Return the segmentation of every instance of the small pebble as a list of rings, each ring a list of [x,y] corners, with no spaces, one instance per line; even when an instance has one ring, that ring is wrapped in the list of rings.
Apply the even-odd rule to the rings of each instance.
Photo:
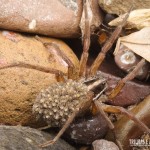
[[[94,150],[119,150],[119,147],[113,142],[102,139],[101,140],[97,140],[92,143],[93,147]]]

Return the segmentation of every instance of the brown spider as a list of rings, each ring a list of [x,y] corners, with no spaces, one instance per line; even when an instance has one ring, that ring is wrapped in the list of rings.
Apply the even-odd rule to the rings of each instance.
[[[95,96],[93,92],[91,92],[94,88],[103,83],[104,83],[104,80],[96,76],[99,67],[104,59],[107,52],[111,47],[121,32],[123,27],[125,24],[129,14],[129,11],[127,14],[120,25],[116,28],[112,35],[102,48],[101,51],[97,57],[89,70],[87,70],[87,66],[86,68],[88,57],[88,52],[90,44],[90,27],[88,19],[88,14],[87,12],[86,1],[84,5],[85,17],[85,33],[83,41],[83,52],[81,57],[79,71],[78,76],[74,78],[74,67],[70,60],[58,49],[56,49],[59,55],[67,62],[68,66],[68,79],[74,79],[74,81],[72,80],[66,80],[63,76],[63,75],[59,73],[60,74],[57,73],[58,82],[60,81],[65,83],[58,83],[49,87],[49,88],[42,92],[41,92],[36,101],[38,104],[34,106],[34,110],[35,112],[42,108],[40,107],[41,103],[39,101],[42,99],[45,103],[47,102],[47,106],[44,107],[47,108],[51,105],[52,101],[49,100],[49,104],[48,101],[43,100],[43,95],[46,100],[52,97],[46,95],[55,94],[57,94],[55,90],[53,91],[55,92],[50,92],[53,88],[57,88],[57,90],[62,94],[59,94],[59,99],[63,93],[62,88],[64,88],[66,95],[70,93],[66,90],[70,90],[70,88],[74,87],[76,87],[71,90],[79,89],[79,87],[82,87],[81,93],[77,93],[79,94],[78,101],[77,99],[78,103],[71,105],[69,103],[73,103],[73,99],[67,97],[65,98],[69,100],[64,102],[68,105],[67,109],[67,113],[66,117],[62,112],[62,116],[60,114],[55,116],[54,118],[48,118],[51,116],[45,115],[50,112],[46,112],[44,117],[47,121],[48,123],[53,124],[57,126],[63,126],[62,128],[54,139],[45,143],[40,145],[42,147],[48,146],[49,145],[55,143],[64,132],[71,123],[76,116],[81,114],[91,107],[90,106],[94,104],[93,110],[94,109],[95,109],[103,115],[107,121],[109,126],[113,131],[114,127],[114,126],[104,112],[118,113],[120,112],[126,115],[141,127],[142,130],[147,132],[150,133],[150,129],[133,115],[125,109],[121,107],[117,106],[111,106],[97,101],[95,100],[100,99],[100,95],[101,95],[103,91],[102,91],[97,95]],[[133,79],[137,74],[140,68],[145,64],[145,60],[143,58],[137,65],[132,72],[127,75],[126,77],[119,81],[119,82],[109,95],[107,95],[108,99],[114,98],[121,90],[126,82]],[[96,81],[91,84],[87,86],[85,82],[92,81],[90,80]],[[57,106],[57,107],[61,107],[62,104],[60,99],[60,102]],[[57,100],[56,95],[52,98]],[[71,94],[77,94],[76,93],[76,91],[73,93],[73,90]],[[81,80],[84,76],[85,80]],[[118,141],[116,140],[119,146],[120,145]],[[61,116],[59,120],[58,116]],[[60,86],[60,88],[57,87]],[[94,79],[96,78],[97,80]],[[63,102],[63,97],[62,100]]]
[[[54,139],[46,142],[46,143],[40,145],[41,147],[45,147],[56,142],[59,138],[65,131],[70,124],[76,116],[81,114],[90,109],[93,113],[93,109],[96,109],[96,112],[102,113],[108,123],[109,127],[113,130],[115,126],[113,124],[104,112],[118,113],[120,112],[126,115],[136,123],[144,132],[150,133],[150,129],[133,115],[124,108],[123,107],[107,105],[105,103],[101,103],[96,99],[100,99],[103,91],[96,95],[91,91],[95,88],[101,84],[105,84],[105,80],[97,76],[98,69],[104,59],[107,52],[112,46],[115,41],[121,32],[122,29],[125,24],[127,19],[129,15],[129,11],[120,25],[116,28],[112,35],[104,45],[101,50],[101,51],[91,66],[89,70],[87,70],[88,51],[90,44],[90,27],[88,19],[88,15],[87,11],[86,2],[84,3],[85,19],[85,34],[83,38],[83,52],[81,57],[79,69],[78,76],[76,76],[74,71],[75,67],[69,58],[61,51],[56,47],[57,54],[61,56],[68,65],[68,69],[67,80],[64,74],[60,71],[56,69],[46,68],[29,64],[20,63],[7,65],[0,68],[1,69],[11,67],[16,67],[14,66],[21,67],[30,68],[38,70],[49,73],[55,74],[57,79],[58,83],[49,87],[45,90],[40,93],[37,98],[33,107],[34,112],[38,113],[38,115],[44,115],[45,120],[52,125],[57,126],[62,126],[62,128]],[[126,77],[119,81],[116,87],[111,91],[109,95],[105,95],[109,99],[114,98],[120,91],[123,87],[126,82],[133,79],[136,75],[141,67],[145,64],[145,60],[143,58],[137,65],[132,72],[129,73]],[[49,113],[48,111],[55,107],[57,102],[57,107],[62,108],[62,112],[59,110],[59,115],[51,116],[51,110]],[[43,43],[49,50],[51,48],[51,44]],[[94,81],[89,86],[85,84],[89,81]],[[68,106],[64,108],[63,102]],[[73,97],[77,101],[71,101]],[[40,38],[38,37],[36,38],[42,42]],[[53,113],[57,112],[57,109],[55,112],[53,109]],[[41,112],[42,108],[45,111]],[[115,141],[119,144],[117,140]],[[55,100],[55,103],[52,102]]]

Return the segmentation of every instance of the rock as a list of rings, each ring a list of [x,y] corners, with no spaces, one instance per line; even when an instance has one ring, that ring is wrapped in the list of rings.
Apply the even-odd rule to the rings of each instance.
[[[118,146],[114,143],[110,141],[105,140],[101,139],[103,140],[97,140],[92,143],[94,150],[119,150]]]
[[[7,29],[15,31],[19,31],[33,33],[47,35],[55,37],[80,37],[81,35],[80,28],[79,26],[81,18],[83,7],[83,2],[80,0],[50,0],[52,1],[46,0],[41,1],[35,0],[21,0],[17,2],[9,0],[5,4],[5,0],[1,0],[0,3],[0,28]],[[99,26],[101,22],[101,18],[99,11],[98,5],[97,2],[95,6],[95,0],[90,0],[91,6],[91,16],[95,16],[92,19],[96,17],[94,25],[98,27]]]
[[[38,70],[25,67],[9,67],[5,69],[0,69],[0,111],[0,123],[2,124],[19,125],[17,124],[28,125],[34,125],[38,128],[38,123],[36,122],[35,117],[32,113],[32,106],[35,99],[40,90],[47,87],[56,81],[55,75]],[[56,47],[64,52],[75,66],[75,68],[78,67],[79,63],[77,58],[73,52],[65,43],[61,41],[56,39],[40,37],[40,40],[38,40],[33,36],[28,36],[6,31],[2,31],[4,32],[0,32],[0,68],[13,63],[17,63],[21,62],[39,66],[44,67],[57,69],[67,74],[68,65],[63,61],[61,57],[56,54],[55,47]],[[50,48],[45,47],[42,42],[51,44]]]
[[[144,83],[139,81],[133,82],[135,81],[131,81],[127,82],[119,94],[114,98],[107,101],[109,104],[113,105],[122,106],[124,107],[136,104],[143,100],[143,98],[144,98],[149,95],[150,91],[150,85]],[[108,87],[106,93],[107,94],[109,94],[112,89],[114,89],[114,88],[117,84],[119,80],[121,80],[122,79],[109,73],[100,72],[101,75],[105,78],[106,78]],[[114,68],[109,68],[112,69]]]
[[[7,126],[1,125],[0,128],[0,136],[1,134],[0,143],[0,149],[3,150],[75,150],[75,148],[74,148],[64,141],[65,140],[60,139],[53,145],[45,148],[41,148],[38,146],[39,144],[44,142],[53,138],[55,136],[52,134],[48,134],[44,132],[40,131],[37,130],[32,128],[19,126]]]
[[[149,76],[150,64],[150,50],[149,52],[150,43],[149,38],[150,40],[150,27],[146,27],[141,30],[125,36],[119,38],[116,45],[117,45],[114,51],[115,59],[115,61],[119,68],[125,71],[126,72],[131,72],[136,65],[140,62],[141,58],[141,57],[145,59],[145,63],[143,67],[139,70],[137,77],[142,80],[148,80]]]
[[[133,6],[133,10],[136,9],[144,8],[148,8],[149,10],[150,6],[150,1],[144,0],[140,1],[142,0],[130,1],[132,0],[121,1],[123,0],[99,0],[99,4],[101,8],[102,8],[108,13],[120,15],[121,14],[128,12],[132,4]]]
[[[80,118],[76,118],[70,126],[69,126],[64,134],[65,138],[72,141],[76,143],[85,144],[89,145],[90,144],[95,140],[101,138],[103,138],[106,134],[108,130],[108,125],[104,117],[100,114],[98,114],[94,116],[87,114]]]
[[[10,0],[8,0],[6,4],[4,0],[0,1],[0,13],[2,14],[0,18],[1,22],[0,24],[1,28],[6,29],[21,31],[27,32],[36,33],[53,36],[58,37],[72,37],[77,36],[80,32],[79,24],[82,11],[82,2],[71,0],[54,0],[48,1],[50,0],[45,0],[40,2],[37,0],[21,0],[17,3]]]

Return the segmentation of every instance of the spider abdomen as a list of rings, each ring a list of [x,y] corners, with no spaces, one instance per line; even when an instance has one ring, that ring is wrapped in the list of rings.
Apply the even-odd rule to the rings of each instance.
[[[50,86],[46,89],[41,91],[37,97],[34,103],[33,107],[33,111],[37,116],[38,117],[42,117],[49,125],[54,126],[61,126],[66,122],[69,117],[78,106],[81,103],[87,100],[87,94],[88,90],[86,85],[80,82],[75,81],[71,80],[67,80],[67,82],[63,83],[56,83]]]

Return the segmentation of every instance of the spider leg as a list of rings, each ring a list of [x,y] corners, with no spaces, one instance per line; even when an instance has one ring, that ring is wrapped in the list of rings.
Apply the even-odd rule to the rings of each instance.
[[[75,110],[73,113],[68,119],[63,127],[58,133],[53,140],[51,140],[39,145],[41,147],[46,147],[55,143],[66,130],[71,123],[74,119],[77,114],[78,114],[79,110]]]
[[[121,23],[115,30],[112,34],[111,36],[106,42],[102,48],[101,51],[91,66],[89,73],[89,76],[94,76],[96,73],[99,67],[103,61],[106,55],[106,54],[112,46],[113,44],[120,34],[124,25],[125,25],[131,10],[132,10],[132,6],[129,11],[125,16],[122,22]]]
[[[20,62],[16,63],[8,64],[1,66],[0,65],[0,70],[14,67],[24,68],[37,70],[42,72],[55,74],[56,78],[56,79],[58,82],[63,81],[65,81],[64,77],[64,73],[59,70],[51,68],[50,68],[39,66],[34,65],[25,63],[23,62]]]
[[[89,54],[88,50],[89,52],[90,42],[90,26],[87,7],[87,2],[88,1],[84,0],[84,8],[85,20],[84,24],[85,23],[84,27],[84,31],[83,34],[84,32],[83,41],[83,51],[81,57],[79,71],[79,77],[84,76],[85,76],[86,70],[86,66]]]
[[[115,140],[120,149],[123,150],[121,143],[119,141],[116,136],[115,129],[114,125],[106,114],[102,108],[101,103],[96,100],[93,101],[96,107],[99,112],[100,113],[101,113],[107,122],[108,126],[111,130],[113,134]]]
[[[89,86],[88,84],[88,90],[91,91],[93,90],[100,85],[107,83],[105,82],[107,81],[103,78],[104,79],[100,79],[96,81],[95,82],[90,84]],[[106,89],[104,88],[99,94],[100,96],[102,92],[103,94],[103,91]]]
[[[98,110],[104,117],[107,122],[110,129],[114,129],[114,126],[110,119],[108,117],[103,110],[100,103],[96,100],[93,101]]]
[[[140,69],[144,66],[145,62],[145,59],[144,58],[142,59],[141,60],[133,70],[133,71],[130,72],[127,76],[120,80],[114,89],[108,94],[108,98],[111,99],[117,96],[118,93],[119,95],[119,93],[124,86],[126,82],[131,80],[135,78],[134,77],[138,74]]]
[[[68,67],[68,79],[73,79],[74,77],[74,73],[75,67],[71,60],[67,57],[65,53],[61,50],[60,49],[56,44],[52,43],[46,43],[43,41],[42,40],[39,36],[35,36],[35,38],[43,44],[48,50],[53,51],[51,50],[55,51],[60,58],[67,63]]]
[[[101,105],[102,109],[106,112],[113,113],[121,113],[126,115],[127,116],[136,123],[139,127],[139,128],[145,132],[150,134],[150,129],[143,123],[130,112],[124,108],[123,107],[115,106],[108,105],[104,104]]]

